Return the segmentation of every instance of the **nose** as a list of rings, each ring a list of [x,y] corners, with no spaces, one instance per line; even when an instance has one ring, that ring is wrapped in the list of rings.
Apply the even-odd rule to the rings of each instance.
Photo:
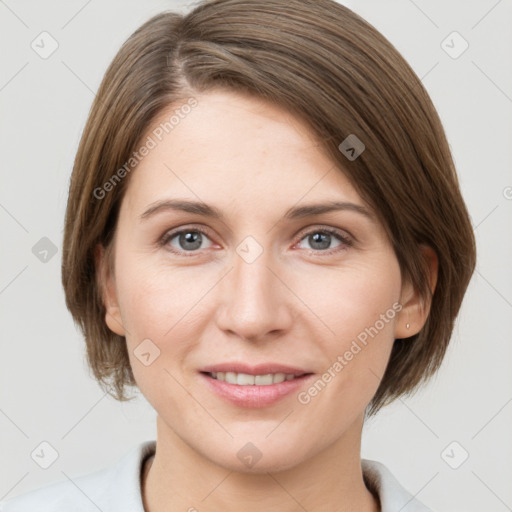
[[[252,341],[262,340],[270,337],[274,338],[281,333],[286,332],[291,326],[293,322],[293,293],[276,270],[270,266],[271,262],[265,251],[255,261],[249,262],[237,254],[233,257],[234,267],[220,283],[218,307],[216,317],[218,327],[225,332]]]

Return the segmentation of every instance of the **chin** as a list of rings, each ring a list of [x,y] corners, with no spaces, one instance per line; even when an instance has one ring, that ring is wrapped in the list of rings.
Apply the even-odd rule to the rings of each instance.
[[[223,443],[215,453],[209,453],[205,454],[211,462],[228,470],[241,473],[254,474],[262,474],[270,472],[275,472],[287,470],[296,466],[307,458],[307,453],[298,453],[297,447],[305,448],[299,439],[296,443],[291,443],[289,447],[275,446],[267,441],[248,441],[232,440],[229,445]]]

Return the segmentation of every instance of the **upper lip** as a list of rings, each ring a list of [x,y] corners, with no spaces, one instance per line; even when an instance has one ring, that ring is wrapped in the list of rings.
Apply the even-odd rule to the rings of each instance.
[[[250,375],[260,375],[280,373],[289,374],[299,376],[310,372],[300,368],[282,364],[269,362],[251,366],[240,362],[225,362],[220,364],[210,365],[203,368],[199,371],[208,373],[215,372],[227,372],[242,373]]]

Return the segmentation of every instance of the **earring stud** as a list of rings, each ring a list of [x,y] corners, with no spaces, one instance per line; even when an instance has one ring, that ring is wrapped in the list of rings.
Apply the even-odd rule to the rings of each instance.
[[[410,324],[408,322],[406,325],[407,330],[408,329],[410,328]]]

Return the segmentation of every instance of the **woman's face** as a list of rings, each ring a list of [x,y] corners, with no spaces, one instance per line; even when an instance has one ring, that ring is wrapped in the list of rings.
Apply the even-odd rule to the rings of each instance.
[[[139,388],[158,413],[159,421],[202,456],[227,468],[241,470],[249,468],[247,456],[261,457],[254,470],[263,471],[289,468],[317,454],[341,439],[358,439],[365,408],[377,390],[395,338],[413,334],[405,329],[406,309],[399,311],[404,300],[399,265],[383,228],[339,168],[324,155],[305,125],[279,108],[244,95],[219,91],[197,96],[197,104],[165,133],[162,126],[180,105],[163,113],[146,135],[153,139],[132,176],[121,206],[115,238],[115,279],[109,279],[106,322],[112,330],[126,337],[133,372]],[[304,208],[311,205],[327,205],[336,202],[342,207],[317,214]],[[252,378],[237,373],[252,375],[277,374],[298,375],[279,384],[283,376],[255,377],[255,385],[241,385]],[[220,364],[222,371],[236,370],[223,381],[206,374]],[[163,206],[167,200],[199,204],[183,209]]]

